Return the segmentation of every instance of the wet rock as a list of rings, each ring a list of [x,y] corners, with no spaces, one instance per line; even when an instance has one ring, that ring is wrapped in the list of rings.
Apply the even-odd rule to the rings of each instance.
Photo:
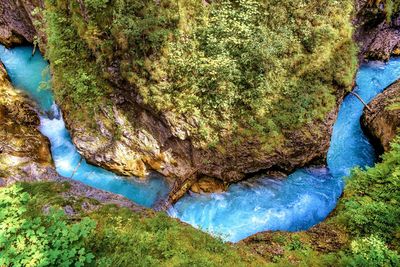
[[[219,193],[223,192],[227,190],[228,184],[223,182],[222,180],[216,179],[211,177],[203,176],[195,183],[191,186],[190,190],[195,193],[212,193],[214,192]]]
[[[361,121],[364,130],[368,135],[380,149],[380,152],[387,151],[390,149],[390,143],[399,131],[400,123],[400,80],[391,85],[382,93],[376,96],[368,105],[370,109],[364,108],[364,112]]]

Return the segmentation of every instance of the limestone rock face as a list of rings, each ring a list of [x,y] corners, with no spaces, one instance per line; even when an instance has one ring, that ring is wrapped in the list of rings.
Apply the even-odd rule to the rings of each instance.
[[[387,21],[384,6],[382,4],[378,7],[372,4],[373,1],[365,0],[356,0],[356,15],[354,21],[356,29],[354,37],[357,42],[358,42],[360,50],[360,58],[363,59],[384,60],[388,60],[391,55],[400,55],[400,14],[395,14],[391,21]]]
[[[41,12],[35,12],[39,9],[43,8],[43,0],[0,0],[0,43],[8,47],[26,43],[33,43],[37,37],[39,42],[41,51],[44,52],[45,48],[46,38],[44,32],[41,30],[45,30],[41,24],[42,20]]]
[[[400,81],[397,81],[376,97],[367,105],[370,107],[371,111],[365,108],[361,120],[364,130],[381,149],[386,152],[390,149],[390,143],[397,134],[400,126]]]
[[[149,118],[145,111],[141,110],[134,114],[131,112],[124,112],[123,105],[116,104],[112,107],[102,107],[100,112],[94,115],[93,121],[96,125],[96,130],[91,130],[84,122],[72,120],[66,113],[64,116],[71,133],[73,141],[79,151],[88,161],[120,174],[128,176],[132,176],[145,177],[152,169],[170,177],[171,167],[175,162],[169,150],[161,150],[159,141],[155,140],[155,132],[159,129],[157,121],[153,121]],[[139,120],[137,116],[144,120],[149,120],[149,128],[142,127],[138,127],[137,123]],[[161,128],[158,134],[162,134]]]
[[[3,65],[0,65],[0,177],[7,178],[7,180],[17,180],[23,177],[30,177],[31,180],[39,180],[46,179],[46,176],[50,176],[55,174],[52,162],[49,146],[49,141],[39,132],[38,127],[40,123],[39,118],[31,101],[21,93],[15,90],[10,83]]]

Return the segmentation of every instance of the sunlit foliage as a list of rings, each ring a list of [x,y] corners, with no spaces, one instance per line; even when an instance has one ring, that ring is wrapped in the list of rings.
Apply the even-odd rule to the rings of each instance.
[[[253,266],[260,266],[263,262],[259,257],[252,255],[249,251],[237,248],[198,230],[183,224],[163,213],[156,214],[150,210],[136,213],[127,208],[122,208],[112,205],[100,205],[96,200],[71,196],[66,197],[61,194],[70,189],[69,183],[39,182],[37,183],[24,183],[0,189],[0,266],[7,266]],[[69,216],[65,215],[63,210],[66,206],[73,212]],[[83,206],[91,208],[86,211]]]
[[[104,80],[110,77],[109,66],[113,66],[140,96],[143,102],[157,112],[173,114],[170,124],[186,129],[193,137],[196,144],[205,145],[218,142],[221,138],[233,138],[244,134],[242,128],[250,138],[273,144],[275,139],[282,140],[282,129],[296,129],[315,119],[322,119],[336,104],[336,97],[346,88],[350,88],[356,68],[356,50],[352,40],[351,15],[353,4],[351,0],[333,1],[325,0],[309,1],[245,0],[223,0],[207,2],[194,0],[179,1],[87,0],[80,4],[76,1],[58,0],[46,0],[46,8],[49,42],[48,57],[54,66],[55,89],[60,95],[72,100],[78,106],[85,100],[107,93],[109,89]]]
[[[77,223],[70,222],[63,212],[59,210],[48,209],[47,214],[36,213],[32,205],[35,200],[19,186],[12,186],[9,188],[4,188],[0,190],[0,266],[82,266],[93,261],[94,255],[85,248],[88,238],[95,226],[95,222],[88,217]]]

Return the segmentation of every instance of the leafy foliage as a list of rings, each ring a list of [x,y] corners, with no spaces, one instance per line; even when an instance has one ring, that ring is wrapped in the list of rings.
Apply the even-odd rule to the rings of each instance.
[[[46,0],[46,13],[49,40],[48,57],[53,65],[55,89],[61,99],[65,97],[79,106],[87,99],[97,98],[102,99],[111,91],[105,80],[110,78],[109,67],[123,77],[140,96],[144,103],[156,111],[166,114],[171,125],[189,131],[197,146],[215,145],[224,139],[244,140],[251,138],[275,146],[282,142],[283,129],[296,129],[315,119],[322,119],[336,104],[336,97],[342,89],[350,87],[356,67],[356,50],[352,40],[350,17],[353,1],[348,0],[338,1],[321,0],[315,1],[239,0],[224,0],[212,1],[210,5],[198,0],[181,1],[85,0],[82,6],[75,1],[58,0]]]
[[[108,266],[256,266],[263,264],[262,260],[244,249],[236,248],[200,231],[169,217],[163,213],[155,213],[149,210],[137,213],[129,209],[110,205],[99,206],[98,202],[85,198],[81,199],[71,196],[65,197],[60,194],[67,192],[70,188],[69,183],[38,182],[34,183],[24,183],[0,189],[0,266],[81,266],[85,265]],[[60,208],[67,205],[74,211],[73,217],[67,217]],[[82,202],[91,203],[91,211],[82,209]]]
[[[392,242],[399,250],[400,240],[399,232],[400,210],[398,203],[400,203],[400,141],[398,137],[392,144],[392,150],[383,155],[382,162],[375,165],[375,167],[363,171],[359,169],[355,170],[348,181],[343,199],[340,207],[341,211],[339,217],[342,222],[346,225],[352,234],[358,237],[367,237],[372,234],[376,235],[386,241]]]
[[[29,204],[32,200],[29,194],[23,191],[22,187],[18,186],[0,189],[0,266],[68,266],[72,265],[79,266],[89,263],[93,260],[94,255],[85,248],[87,240],[95,226],[95,222],[87,218],[77,223],[70,223],[62,211],[50,209],[48,215],[37,214],[33,216],[29,213]]]
[[[399,255],[395,252],[388,249],[385,243],[376,236],[372,235],[369,237],[351,241],[351,256],[343,259],[343,264],[347,266],[397,266],[400,264],[400,260]]]

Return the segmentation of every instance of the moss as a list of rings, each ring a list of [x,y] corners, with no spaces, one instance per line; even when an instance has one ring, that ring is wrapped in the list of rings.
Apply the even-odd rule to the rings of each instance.
[[[131,0],[105,1],[85,1],[85,11],[75,1],[57,0],[46,0],[46,14],[49,40],[48,57],[53,64],[54,84],[59,99],[65,99],[66,105],[70,104],[87,109],[86,104],[95,109],[112,90],[105,79],[111,77],[107,69],[111,64],[142,98],[145,103],[158,113],[172,112],[177,119],[169,121],[173,126],[189,132],[196,147],[215,147],[223,140],[235,140],[240,143],[250,139],[262,140],[261,149],[271,151],[284,143],[283,130],[297,129],[314,120],[323,119],[336,104],[337,91],[350,87],[356,68],[356,50],[351,37],[352,31],[350,20],[353,1],[293,1],[285,3],[274,0],[263,1],[259,0],[213,1],[207,5],[200,1],[173,1],[169,0],[140,2]],[[71,115],[78,109],[70,107]]]

